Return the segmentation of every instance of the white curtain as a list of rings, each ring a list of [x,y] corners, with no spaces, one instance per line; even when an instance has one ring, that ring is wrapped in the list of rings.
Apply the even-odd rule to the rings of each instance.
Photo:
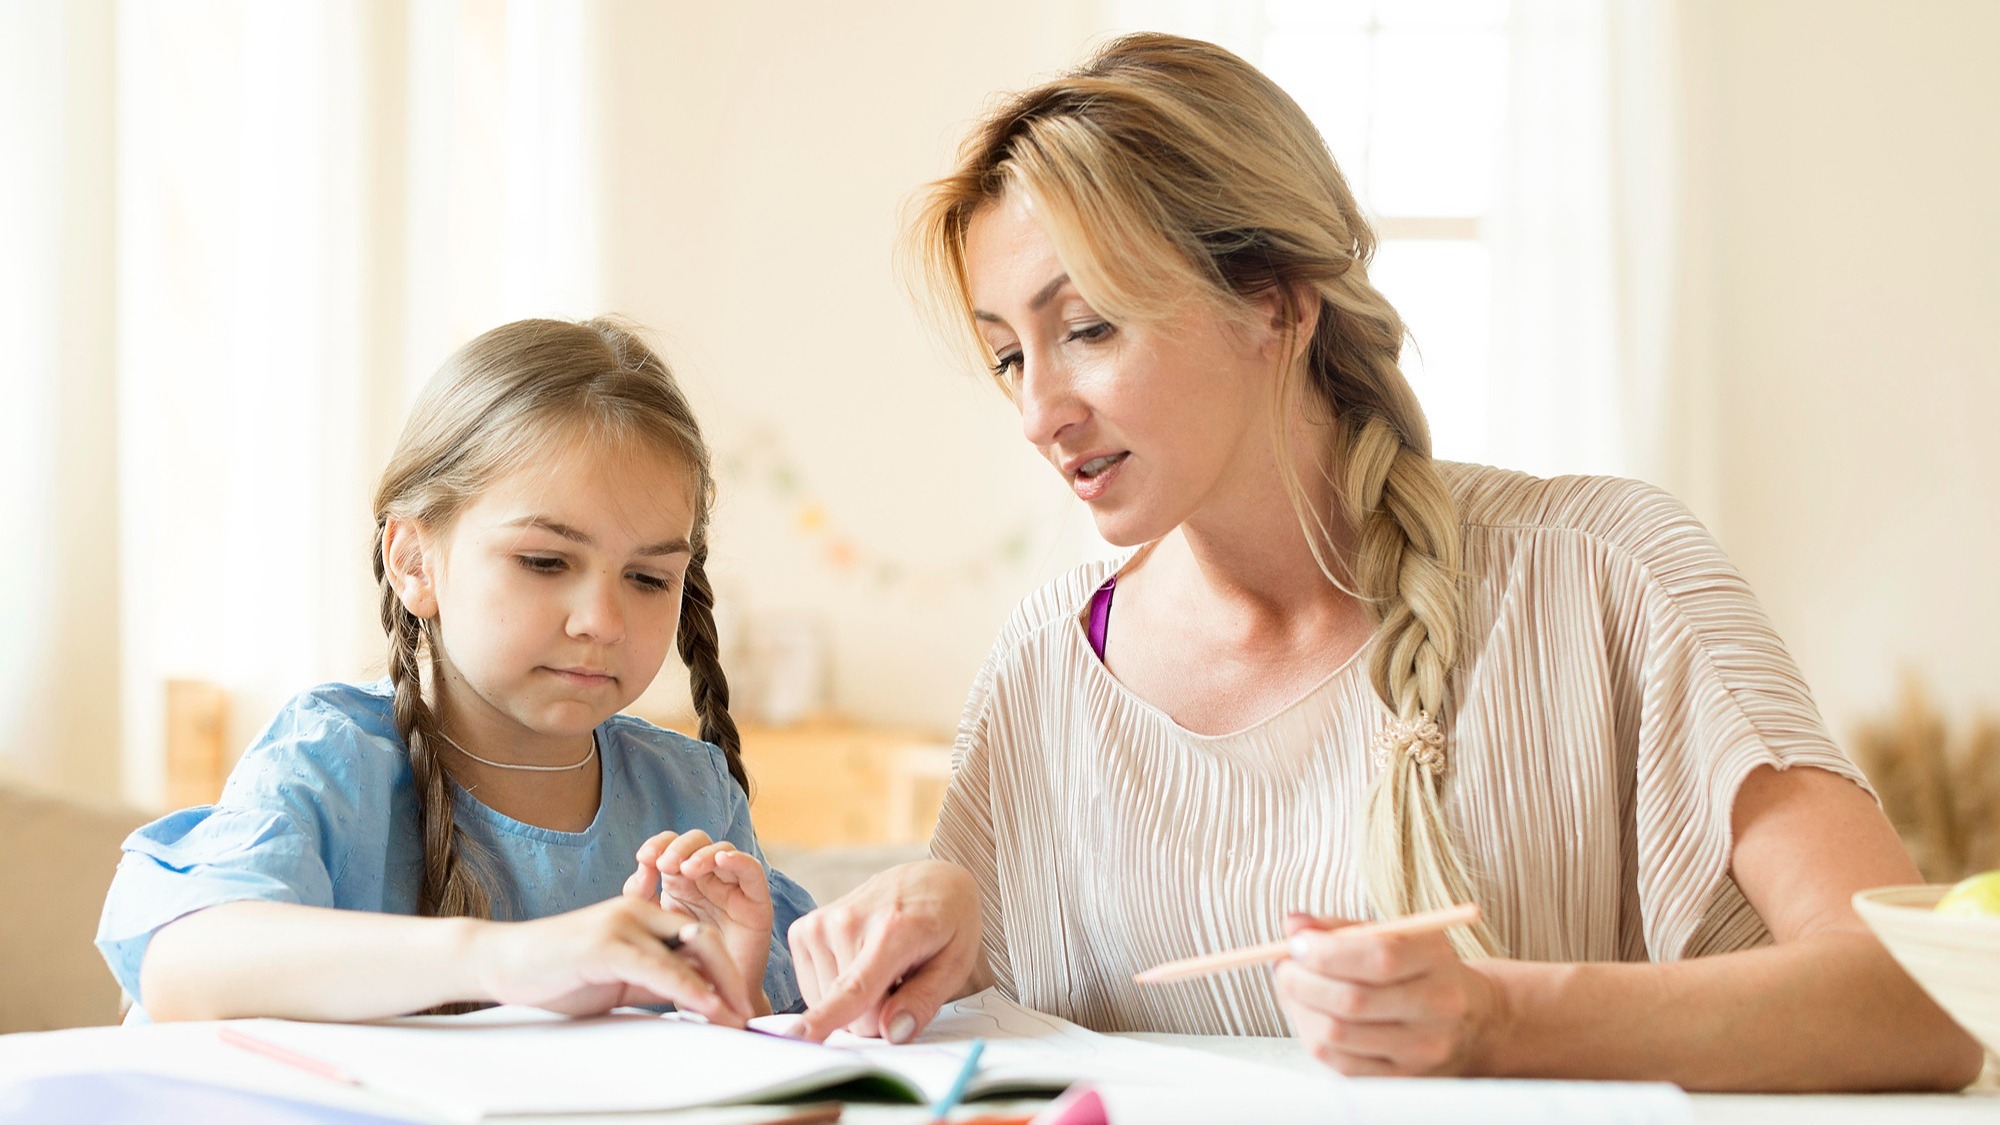
[[[1660,481],[1665,474],[1669,333],[1675,283],[1677,125],[1673,108],[1674,38],[1665,0],[1514,0],[1510,16],[1510,81],[1499,186],[1489,224],[1495,274],[1488,442],[1495,463],[1543,474],[1600,471]]]
[[[579,315],[596,310],[595,168],[586,57],[593,7],[554,0],[423,0],[400,6],[335,0],[186,0],[172,5],[109,0],[100,4],[11,3],[0,9],[0,139],[8,172],[0,208],[0,312],[14,341],[3,430],[8,524],[40,529],[7,592],[0,658],[0,769],[75,791],[119,784],[126,799],[150,805],[163,793],[165,681],[185,677],[221,684],[234,702],[227,744],[240,747],[283,698],[320,680],[378,675],[381,645],[368,562],[370,489],[416,386],[459,341],[516,315]]]

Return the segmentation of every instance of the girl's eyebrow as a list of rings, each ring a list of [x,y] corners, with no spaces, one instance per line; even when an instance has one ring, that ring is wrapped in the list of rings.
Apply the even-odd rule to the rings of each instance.
[[[586,546],[594,546],[592,538],[582,531],[546,516],[532,515],[505,522],[504,527],[529,527],[542,529],[567,540]],[[634,554],[641,556],[659,556],[690,553],[690,545],[685,538],[674,538],[639,548]]]

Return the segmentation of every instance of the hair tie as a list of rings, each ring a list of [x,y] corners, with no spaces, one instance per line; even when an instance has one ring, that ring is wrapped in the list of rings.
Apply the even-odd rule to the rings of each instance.
[[[1407,755],[1432,774],[1441,777],[1447,769],[1444,734],[1439,724],[1424,710],[1415,717],[1391,720],[1377,737],[1372,758],[1377,769],[1388,769],[1392,759],[1399,752]]]

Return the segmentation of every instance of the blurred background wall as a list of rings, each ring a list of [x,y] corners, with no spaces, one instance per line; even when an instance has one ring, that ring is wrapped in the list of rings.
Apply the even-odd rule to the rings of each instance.
[[[366,561],[369,493],[414,389],[459,342],[513,316],[623,313],[647,325],[690,388],[723,462],[714,569],[747,705],[787,714],[817,707],[865,724],[945,732],[1004,613],[1033,585],[1100,549],[1076,505],[1020,439],[1011,408],[928,334],[891,262],[899,205],[944,167],[960,131],[991,97],[1076,61],[1103,33],[1148,25],[1210,36],[1258,59],[1311,109],[1390,237],[1377,271],[1424,350],[1410,359],[1446,455],[1556,471],[1625,471],[1673,488],[1715,530],[1774,616],[1837,734],[1889,704],[1904,670],[1923,676],[1954,714],[2000,703],[2000,595],[1982,578],[2000,559],[2000,461],[1985,428],[2000,414],[2000,78],[1979,52],[2000,38],[2000,6],[1981,0],[1539,0],[1412,3],[924,3],[711,5],[515,0],[258,4],[7,0],[0,12],[0,326],[7,333],[0,490],[15,563],[0,595],[0,773],[49,789],[154,805],[165,799],[166,681],[213,682],[230,698],[224,742],[240,747],[284,697],[318,680],[378,675],[380,643]],[[1392,142],[1422,125],[1491,189],[1440,197],[1447,175],[1395,175]],[[1395,81],[1423,64],[1493,85],[1428,101]],[[1432,63],[1399,62],[1397,42],[1463,24]],[[662,682],[645,705],[663,716],[680,707],[678,684]]]

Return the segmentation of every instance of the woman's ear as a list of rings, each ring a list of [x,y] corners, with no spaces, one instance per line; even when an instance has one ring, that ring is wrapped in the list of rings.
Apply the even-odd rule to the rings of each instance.
[[[432,555],[425,529],[414,521],[390,517],[385,523],[383,542],[383,560],[388,581],[406,610],[419,619],[435,618],[439,610],[430,566]]]
[[[1273,356],[1287,363],[1295,362],[1310,349],[1320,316],[1322,298],[1318,290],[1306,283],[1274,284],[1258,295],[1257,299],[1265,314],[1270,334],[1266,346],[1283,351],[1282,356]]]

